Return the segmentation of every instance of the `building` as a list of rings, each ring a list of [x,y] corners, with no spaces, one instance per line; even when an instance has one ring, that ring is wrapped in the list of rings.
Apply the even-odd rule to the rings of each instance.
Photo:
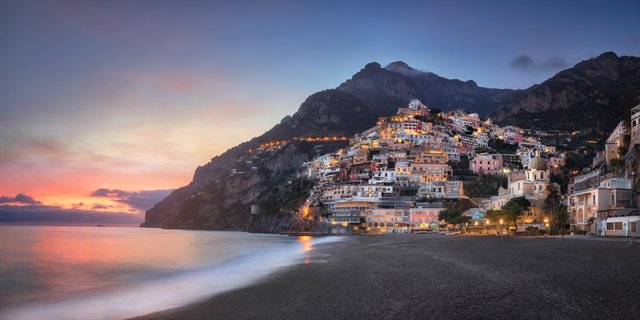
[[[437,199],[458,199],[464,197],[463,182],[461,181],[426,181],[421,183],[417,195],[422,198]]]
[[[378,208],[378,202],[374,199],[355,199],[353,200],[348,200],[336,202],[328,215],[329,222],[333,224],[339,224],[344,226],[359,227],[363,221],[366,211]]]
[[[423,176],[426,181],[446,181],[451,174],[453,169],[449,165],[440,163],[433,163],[417,162],[417,161],[412,163],[410,169],[413,174],[419,174]]]
[[[640,237],[640,210],[633,208],[628,208],[617,211],[615,216],[609,217],[605,219],[597,219],[597,235],[601,236],[616,237]]]
[[[594,220],[598,218],[606,218],[614,215],[620,209],[631,207],[632,203],[632,184],[630,179],[618,178],[603,180],[597,187],[589,188],[572,193],[568,199],[568,211],[570,215],[571,228],[578,230],[590,230]]]
[[[442,207],[426,208],[418,207],[420,208],[413,208],[409,209],[410,215],[410,222],[414,228],[437,228],[439,221],[438,219],[440,211],[446,210]]]
[[[493,175],[502,174],[503,163],[502,158],[497,155],[493,154],[480,154],[473,158],[470,162],[470,170],[475,173],[480,173],[489,174]]]
[[[636,145],[640,145],[640,105],[637,106],[631,109],[631,119],[630,123],[631,131],[631,138],[630,147],[632,147]]]
[[[377,209],[369,209],[364,212],[364,222],[363,229],[367,230],[367,233],[402,233],[410,231],[410,212],[408,208],[379,208]]]
[[[391,184],[395,182],[396,180],[396,171],[394,170],[382,170],[378,171],[374,171],[372,177],[369,181],[369,184]]]
[[[625,141],[624,137],[626,132],[624,121],[620,121],[616,128],[612,132],[606,140],[605,143],[605,158],[606,164],[610,164],[613,159],[617,159],[621,158],[620,150],[625,147]]]
[[[498,210],[507,203],[510,199],[518,197],[525,197],[531,204],[530,210],[523,215],[520,219],[518,227],[523,228],[527,226],[535,226],[540,227],[545,216],[542,207],[550,188],[558,187],[550,183],[550,174],[548,165],[545,159],[541,157],[539,150],[535,150],[534,157],[529,160],[527,170],[512,172],[508,177],[508,188],[500,188],[498,196],[493,196],[488,204],[488,209]]]

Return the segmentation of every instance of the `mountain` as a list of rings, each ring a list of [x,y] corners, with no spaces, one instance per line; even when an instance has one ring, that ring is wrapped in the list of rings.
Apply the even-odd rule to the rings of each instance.
[[[614,52],[607,52],[593,59],[580,62],[572,68],[560,72],[548,80],[524,90],[514,92],[496,104],[492,119],[501,124],[512,124],[523,127],[536,127],[542,129],[558,129],[581,130],[598,126],[605,132],[613,130],[620,120],[628,117],[631,107],[640,104],[640,58],[627,56],[618,57]]]
[[[465,81],[444,78],[430,72],[422,72],[409,67],[406,63],[399,61],[390,64],[383,68],[377,63],[368,64],[350,79],[340,85],[337,89],[351,94],[367,105],[375,112],[389,114],[390,107],[402,106],[412,99],[417,99],[429,106],[445,110],[462,109],[478,113],[483,116],[487,115],[494,105],[516,91],[507,89],[494,89],[479,87],[473,80]]]
[[[394,114],[398,107],[406,105],[408,101],[417,98],[433,107],[444,109],[461,108],[476,112],[486,113],[492,104],[513,91],[477,87],[474,81],[451,80],[413,69],[402,62],[393,62],[383,69],[379,63],[370,63],[348,80],[336,88],[314,93],[303,102],[297,112],[282,119],[280,123],[262,135],[232,148],[196,169],[192,182],[188,185],[178,189],[146,212],[143,227],[214,229],[239,229],[245,226],[249,219],[250,206],[259,202],[265,197],[295,178],[295,171],[305,162],[320,154],[331,152],[346,145],[345,141],[304,142],[294,138],[331,136],[336,137],[351,136],[368,128],[380,117]],[[250,150],[259,149],[260,145],[274,141],[289,141],[285,146],[268,154],[262,153],[258,156],[251,155]],[[281,219],[276,219],[268,223],[281,224]],[[274,226],[264,226],[264,230],[272,230]]]
[[[270,201],[265,207],[293,208],[305,189],[291,187],[296,180],[295,173],[303,163],[317,155],[330,152],[345,146],[347,142],[334,140],[309,142],[299,139],[309,137],[348,137],[369,128],[379,117],[394,114],[398,107],[404,106],[413,99],[418,99],[430,107],[446,110],[463,109],[483,115],[491,114],[498,124],[512,123],[525,127],[535,126],[550,129],[582,129],[591,128],[598,123],[607,130],[612,130],[619,121],[627,116],[630,108],[640,103],[640,89],[639,58],[618,56],[612,53],[606,53],[596,58],[582,62],[572,68],[561,72],[545,82],[524,90],[495,89],[479,87],[475,82],[444,78],[432,73],[413,69],[403,62],[394,62],[384,67],[373,61],[336,88],[317,92],[308,97],[292,116],[287,116],[266,133],[232,148],[196,169],[192,182],[178,189],[146,212],[143,227],[215,229],[242,229],[250,219],[250,205]],[[284,210],[269,213],[274,217],[254,231],[276,230],[276,226],[286,225],[288,216]],[[265,144],[278,141],[286,142],[275,148],[260,148]],[[287,201],[286,197],[293,197],[293,201]]]

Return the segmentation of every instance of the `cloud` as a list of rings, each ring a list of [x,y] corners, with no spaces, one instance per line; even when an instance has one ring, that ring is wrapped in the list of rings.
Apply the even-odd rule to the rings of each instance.
[[[564,58],[557,56],[553,57],[540,61],[536,61],[532,58],[526,54],[522,54],[517,57],[510,62],[510,66],[515,69],[523,71],[535,73],[537,72],[558,71],[566,68],[570,65],[568,61]]]
[[[108,198],[112,200],[129,206],[135,209],[142,211],[148,210],[171,193],[174,189],[158,190],[145,190],[134,192],[126,191],[115,189],[100,188],[91,193],[91,196]]]
[[[40,204],[41,202],[36,200],[32,197],[28,195],[21,193],[20,193],[13,197],[7,196],[0,196],[0,204],[8,204],[12,203],[23,204],[31,205]]]
[[[535,63],[533,59],[527,55],[520,55],[510,62],[510,66],[517,69],[523,69],[527,70],[535,68]]]
[[[139,215],[121,212],[101,212],[88,210],[70,209],[66,209],[56,206],[38,205],[15,206],[9,205],[0,205],[0,223],[46,224],[51,223],[82,224],[103,224],[107,223],[116,224],[138,224],[142,222],[143,218]]]

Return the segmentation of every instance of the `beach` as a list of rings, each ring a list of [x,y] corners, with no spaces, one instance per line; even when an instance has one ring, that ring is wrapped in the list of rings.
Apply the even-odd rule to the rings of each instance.
[[[640,317],[640,273],[640,241],[624,239],[602,239],[578,236],[561,238],[527,237],[449,236],[434,234],[400,234],[392,235],[350,237],[345,241],[320,245],[313,248],[303,264],[281,269],[264,280],[251,286],[220,294],[204,302],[148,315],[139,319],[426,319],[486,319],[490,318],[579,319],[628,319]]]

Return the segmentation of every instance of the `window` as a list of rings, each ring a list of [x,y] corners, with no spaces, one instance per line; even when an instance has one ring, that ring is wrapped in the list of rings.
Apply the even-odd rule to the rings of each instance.
[[[615,230],[622,230],[622,222],[617,222],[613,223],[615,224],[614,226]]]
[[[609,230],[614,230],[614,223],[610,222],[608,222],[607,225],[606,229]]]
[[[596,202],[596,195],[592,195],[592,204],[595,204]]]
[[[611,201],[612,205],[615,205],[615,194],[612,194],[611,197]]]
[[[637,228],[638,224],[640,224],[639,222],[635,222],[637,223],[631,223],[630,228],[631,226],[631,232],[637,232]]]

